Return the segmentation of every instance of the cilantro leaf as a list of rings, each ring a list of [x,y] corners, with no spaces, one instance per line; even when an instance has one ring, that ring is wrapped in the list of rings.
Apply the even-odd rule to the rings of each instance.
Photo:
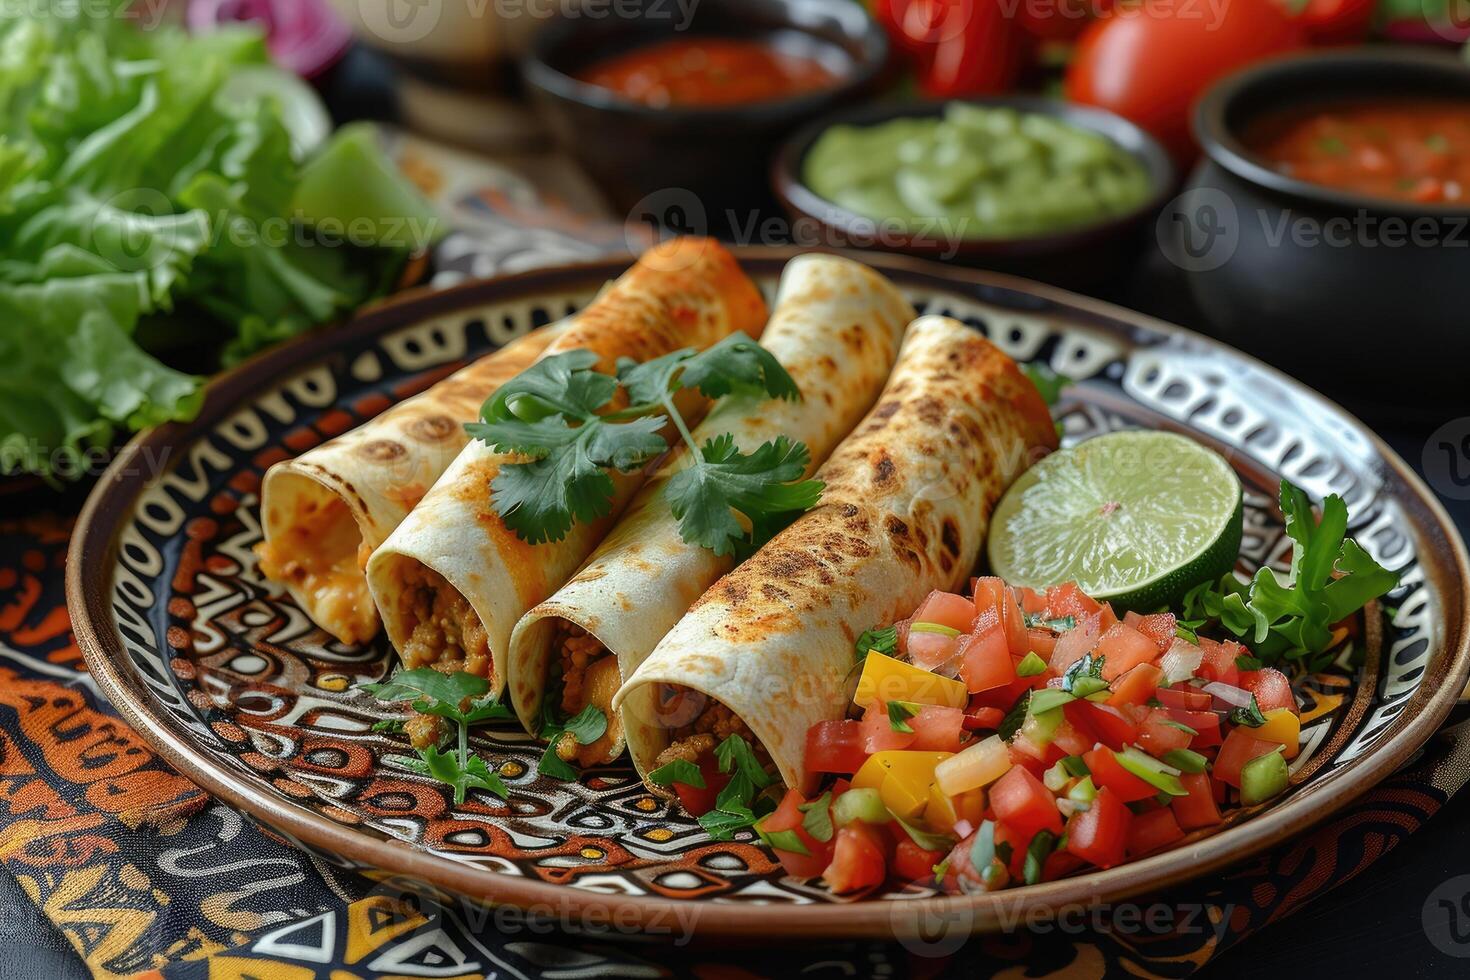
[[[1229,723],[1236,725],[1253,728],[1258,728],[1266,724],[1267,720],[1259,705],[1253,693],[1249,706],[1232,709],[1228,716]]]
[[[556,751],[558,741],[561,733],[557,732],[552,736],[542,757],[538,763],[537,769],[538,773],[556,779],[569,782],[577,780],[580,776],[579,770],[575,767],[561,758]]]
[[[830,810],[832,795],[830,789],[813,801],[799,805],[798,809],[805,814],[802,826],[806,833],[816,840],[824,843],[832,839],[835,832]]]
[[[1003,740],[1010,741],[1020,729],[1024,722],[1028,712],[1032,694],[1031,690],[1023,693],[1002,720],[996,731]]]
[[[684,759],[676,759],[648,773],[648,780],[655,785],[667,787],[677,783],[696,789],[706,789],[706,782],[698,766]]]
[[[531,423],[555,414],[584,419],[594,415],[611,401],[619,384],[616,378],[592,370],[598,362],[598,355],[589,350],[574,350],[543,358],[498,388],[482,405],[481,416],[486,422],[502,422],[515,418]]]
[[[715,748],[715,756],[721,772],[743,774],[756,790],[763,789],[775,783],[775,778],[767,773],[756,758],[753,750],[743,737],[737,734],[730,734]]]
[[[912,702],[895,700],[887,702],[887,711],[891,729],[896,732],[912,734],[914,730],[907,721],[918,713],[919,706]]]
[[[572,735],[580,745],[590,745],[598,740],[606,733],[608,722],[604,712],[590,703],[565,723],[564,731]]]
[[[1063,675],[1061,690],[1081,699],[1109,688],[1103,677],[1105,657],[1088,653],[1071,665]]]
[[[679,520],[681,538],[722,556],[736,553],[740,548],[757,548],[786,522],[817,504],[825,485],[819,481],[801,479],[811,459],[806,446],[781,437],[764,444],[750,454],[740,452],[732,435],[726,434],[707,442],[692,464],[672,476],[665,490],[672,513]],[[750,531],[736,519],[735,513],[743,514],[751,525]]]
[[[897,644],[897,626],[891,626],[883,629],[877,628],[866,630],[859,636],[855,644],[855,650],[856,658],[859,662],[863,661],[870,652],[875,652],[889,656],[895,652]]]
[[[433,746],[420,750],[420,759],[404,759],[404,765],[411,770],[430,777],[453,787],[455,804],[461,804],[465,801],[468,789],[482,789],[504,799],[508,799],[508,792],[499,775],[489,769],[483,759],[475,754],[462,761],[455,752],[443,752]]]
[[[682,387],[697,389],[708,398],[718,398],[731,393],[762,395],[782,400],[799,401],[801,396],[796,383],[772,354],[743,333],[735,333],[686,360],[679,380]]]
[[[717,840],[731,840],[736,831],[752,826],[756,819],[754,813],[748,809],[733,811],[722,810],[717,808],[697,818],[699,823],[711,837]]]

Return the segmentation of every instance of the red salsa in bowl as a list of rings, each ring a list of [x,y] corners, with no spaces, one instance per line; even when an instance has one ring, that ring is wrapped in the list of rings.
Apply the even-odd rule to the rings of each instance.
[[[834,87],[843,75],[823,58],[785,48],[772,40],[735,38],[693,37],[662,41],[594,63],[579,74],[578,80],[609,90],[635,102],[653,107],[717,107],[776,101]]]
[[[1253,121],[1242,135],[1246,145],[1280,174],[1316,184],[1376,197],[1426,204],[1463,205],[1470,200],[1470,100],[1425,99],[1364,102],[1271,112]]]

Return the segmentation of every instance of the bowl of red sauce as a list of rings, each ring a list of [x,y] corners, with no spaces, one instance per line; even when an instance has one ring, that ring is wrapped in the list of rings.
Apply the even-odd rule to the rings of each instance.
[[[612,203],[635,221],[657,223],[674,231],[710,231],[740,238],[776,210],[765,178],[771,158],[785,137],[813,118],[874,91],[887,64],[886,36],[861,5],[848,0],[705,0],[693,5],[657,0],[630,0],[617,8],[626,15],[638,6],[638,16],[566,17],[550,24],[536,37],[522,68],[529,93],[557,140],[587,170]]]
[[[1350,393],[1360,402],[1375,391],[1403,390],[1382,385],[1392,373],[1415,377],[1417,398],[1397,407],[1406,414],[1439,412],[1446,403],[1463,399],[1463,361],[1470,345],[1464,326],[1470,303],[1470,67],[1454,56],[1433,51],[1365,48],[1299,55],[1268,62],[1226,79],[1205,95],[1195,111],[1195,133],[1205,154],[1184,192],[1162,215],[1158,229],[1166,253],[1185,271],[1198,306],[1225,339],[1331,392]]]

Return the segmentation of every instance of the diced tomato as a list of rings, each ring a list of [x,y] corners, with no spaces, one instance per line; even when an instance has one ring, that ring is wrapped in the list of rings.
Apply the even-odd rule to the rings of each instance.
[[[1051,745],[1065,755],[1081,755],[1092,748],[1095,739],[1085,734],[1078,728],[1066,719],[1064,714],[1063,720],[1058,724],[1053,736]]]
[[[1123,862],[1132,815],[1117,794],[1110,787],[1101,787],[1087,810],[1075,813],[1067,824],[1067,850],[1074,855],[1101,868],[1113,867]]]
[[[1192,711],[1172,707],[1164,709],[1172,720],[1194,729],[1197,733],[1191,740],[1189,747],[1196,750],[1219,745],[1223,738],[1221,731],[1221,715],[1211,710]]]
[[[1029,587],[1019,586],[1013,590],[1024,613],[1040,613],[1046,611],[1046,600],[1044,595]]]
[[[957,594],[939,591],[933,591],[918,608],[912,618],[912,622],[934,623],[952,628],[963,634],[969,632],[975,617],[975,604],[970,600]]]
[[[1114,749],[1120,749],[1125,745],[1136,740],[1138,734],[1136,725],[1116,707],[1082,700],[1067,703],[1064,707],[1064,716],[1085,734],[1091,735],[1093,740]]]
[[[1062,674],[1073,664],[1095,648],[1100,635],[1096,615],[1079,617],[1076,627],[1061,634],[1056,643],[1048,664],[1055,673]]]
[[[978,707],[993,707],[1005,712],[1009,711],[1026,692],[1031,689],[1036,678],[1017,678],[1008,685],[977,693],[970,699],[971,710]]]
[[[907,634],[906,650],[909,660],[915,665],[930,671],[951,660],[955,654],[959,638],[941,633],[911,630]]]
[[[1085,594],[1074,581],[1050,587],[1046,592],[1047,612],[1051,618],[1074,616],[1079,619],[1099,613],[1102,608],[1100,604]]]
[[[1140,778],[1127,771],[1117,762],[1113,751],[1105,746],[1086,752],[1083,757],[1096,786],[1109,788],[1123,804],[1154,798],[1159,791]]]
[[[1167,652],[1176,640],[1176,617],[1171,613],[1166,612],[1143,616],[1134,628],[1154,642],[1160,654]]]
[[[1100,604],[1100,609],[1098,615],[1098,627],[1100,633],[1104,633],[1114,625],[1120,622],[1113,609],[1109,603],[1104,602]]]
[[[1043,864],[1042,881],[1052,881],[1060,879],[1086,865],[1085,861],[1066,850],[1054,850],[1046,859]]]
[[[977,635],[972,635],[962,638],[959,649],[960,663],[960,676],[972,694],[1005,686],[1016,680],[1015,669],[1002,627],[994,626]]]
[[[774,833],[793,829],[801,826],[804,816],[799,807],[808,801],[798,791],[788,789],[777,808],[762,821],[762,829]]]
[[[990,731],[997,730],[1004,718],[1005,712],[998,708],[990,707],[972,707],[964,718],[964,729],[971,731]]]
[[[1297,704],[1289,682],[1284,674],[1272,668],[1266,668],[1256,671],[1242,671],[1236,685],[1253,694],[1260,708],[1264,712],[1279,708],[1287,708],[1297,712]]]
[[[1049,630],[1041,629],[1029,629],[1027,633],[1026,644],[1028,648],[1027,652],[1034,652],[1044,660],[1050,661],[1053,655],[1057,641],[1057,635]]]
[[[910,749],[915,739],[915,734],[898,731],[893,728],[886,702],[874,702],[865,712],[861,722],[863,737],[863,749],[866,754],[870,755],[885,751]]]
[[[1174,812],[1168,808],[1161,808],[1136,815],[1132,818],[1127,839],[1126,849],[1129,859],[1169,848],[1182,840],[1184,835]]]
[[[1207,773],[1184,773],[1179,778],[1188,795],[1173,798],[1170,805],[1179,826],[1185,831],[1214,826],[1221,822],[1221,816],[1213,792],[1212,781]]]
[[[991,787],[989,794],[990,803],[998,819],[1029,840],[1038,830],[1047,829],[1058,835],[1063,831],[1063,823],[1054,798],[1038,778],[1024,767],[1014,766]]]
[[[966,715],[962,709],[931,705],[925,705],[907,723],[915,732],[909,748],[918,751],[932,751],[959,752],[961,748],[961,737],[964,730]]]
[[[1236,659],[1245,649],[1234,642],[1219,643],[1204,637],[1199,637],[1199,644],[1203,655],[1201,664],[1197,671],[1198,676],[1210,681],[1218,681],[1233,685],[1237,684],[1240,672]]]
[[[861,721],[842,719],[820,721],[811,726],[806,735],[805,768],[810,773],[855,773],[862,765],[868,754],[864,748],[864,738]]]
[[[1025,833],[1003,822],[998,822],[995,831],[995,843],[999,851],[1009,845],[1011,857],[1007,865],[1007,869],[1012,878],[1018,882],[1023,879],[1026,852],[1035,833]]]
[[[1050,764],[1046,762],[1047,752],[1045,748],[1032,745],[1029,741],[1018,735],[1007,746],[1008,755],[1013,765],[1025,768],[1035,776],[1040,778]]]
[[[824,881],[833,892],[841,894],[878,886],[883,883],[887,875],[885,847],[878,830],[861,821],[855,821],[837,829],[831,862],[822,875]]]
[[[760,828],[767,833],[793,832],[809,853],[807,854],[775,848],[775,853],[789,876],[808,878],[820,876],[831,861],[833,850],[833,841],[820,842],[806,832],[802,825],[804,815],[799,808],[807,802],[803,796],[794,790],[788,790],[780,805],[760,823]]]
[[[1161,758],[1170,751],[1188,748],[1195,735],[1178,728],[1179,723],[1174,722],[1167,709],[1151,709],[1140,727],[1138,743],[1140,748],[1157,758]]]
[[[1150,639],[1138,631],[1122,623],[1117,623],[1101,635],[1096,646],[1096,654],[1104,657],[1103,678],[1110,681],[1130,671],[1135,666],[1153,661],[1159,654],[1157,647]]]
[[[731,775],[720,772],[717,760],[711,752],[700,757],[698,765],[705,785],[702,789],[676,782],[671,785],[682,806],[690,815],[698,817],[714,809],[719,794],[729,782]]]
[[[930,882],[934,877],[934,867],[944,859],[945,853],[940,850],[929,850],[922,848],[906,836],[898,841],[894,852],[893,875],[905,882]]]
[[[1112,692],[1106,703],[1116,706],[1127,704],[1143,704],[1154,697],[1159,684],[1164,675],[1160,668],[1151,663],[1140,663],[1112,683]]]
[[[995,623],[1003,622],[1003,601],[1008,594],[1008,589],[1003,580],[993,576],[983,576],[972,579],[974,616],[977,620],[988,613]]]
[[[1213,704],[1213,697],[1207,693],[1195,689],[1182,682],[1171,687],[1159,687],[1154,696],[1166,707],[1197,711],[1210,709]]]
[[[1248,734],[1249,729],[1237,728],[1231,731],[1221,746],[1213,767],[1213,774],[1216,779],[1238,789],[1240,788],[1240,776],[1243,766],[1251,760],[1277,750],[1279,746],[1275,743],[1255,738]]]

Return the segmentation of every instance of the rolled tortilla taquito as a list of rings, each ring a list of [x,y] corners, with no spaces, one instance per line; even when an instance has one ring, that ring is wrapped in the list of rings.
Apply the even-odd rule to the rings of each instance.
[[[264,477],[261,500],[264,541],[256,547],[261,573],[284,587],[315,624],[345,643],[364,643],[378,632],[381,622],[368,590],[364,569],[368,556],[394,531],[470,440],[463,424],[499,386],[531,365],[565,327],[563,323],[537,330],[480,359],[367,422],[296,457],[271,466]]]
[[[607,734],[587,747],[565,739],[558,752],[584,766],[608,762],[622,753],[624,723],[610,707],[613,694],[708,587],[735,565],[735,559],[683,541],[664,494],[671,476],[688,464],[687,452],[680,452],[659,476],[645,485],[606,540],[568,583],[522,618],[512,636],[506,670],[512,702],[528,732],[539,733],[543,697],[551,691],[559,711],[569,717],[591,703],[609,716]],[[808,446],[814,470],[861,419],[877,399],[892,368],[903,333],[916,314],[892,283],[863,265],[835,256],[812,254],[793,259],[783,274],[773,315],[761,341],[793,378],[802,394],[800,402],[727,396],[692,434],[697,445],[729,432],[746,453],[782,435]]]
[[[813,722],[844,717],[855,642],[863,630],[896,621],[934,589],[955,589],[973,572],[994,506],[1011,481],[1058,440],[1046,404],[1014,362],[977,332],[952,319],[931,316],[917,320],[907,331],[896,368],[876,406],[816,473],[828,485],[821,502],[704,594],[620,689],[613,703],[627,718],[630,756],[643,776],[674,758],[696,760],[729,733],[740,733],[770,756],[787,786],[801,787],[805,736]]]
[[[441,479],[368,562],[368,581],[387,633],[407,668],[432,667],[446,671],[465,670],[488,679],[495,694],[504,691],[504,661],[512,629],[524,613],[551,594],[585,561],[640,486],[645,473],[613,474],[615,491],[611,515],[590,523],[576,523],[562,540],[532,546],[503,524],[492,503],[492,482],[503,464],[516,462],[518,457],[495,453],[478,440],[466,446]],[[641,362],[684,348],[703,348],[737,331],[759,337],[768,314],[760,292],[725,248],[712,240],[683,238],[656,246],[576,318],[571,327],[546,350],[546,356],[584,348],[600,356],[596,369],[611,374],[623,356]],[[697,422],[703,408],[695,403],[689,412]]]

